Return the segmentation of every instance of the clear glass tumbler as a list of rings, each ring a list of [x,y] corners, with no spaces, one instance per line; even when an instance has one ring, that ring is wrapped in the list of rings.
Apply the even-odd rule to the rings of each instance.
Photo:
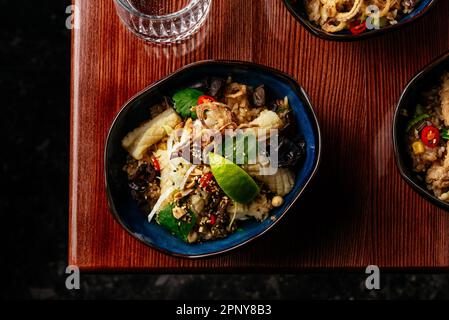
[[[212,0],[114,0],[117,12],[122,22],[136,35],[148,41],[159,43],[170,43],[180,41],[189,37],[199,30],[207,18]]]

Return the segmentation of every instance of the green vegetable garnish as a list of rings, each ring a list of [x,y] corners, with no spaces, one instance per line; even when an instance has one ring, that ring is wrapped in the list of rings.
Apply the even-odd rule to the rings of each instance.
[[[245,204],[249,203],[261,192],[259,187],[250,175],[237,165],[219,155],[213,153],[209,153],[209,157],[212,174],[220,187],[226,195],[236,202]]]
[[[197,106],[199,97],[203,95],[203,92],[199,91],[200,90],[190,88],[186,88],[174,94],[173,98],[175,110],[184,118],[189,118],[196,119],[196,112],[191,110],[193,106]]]
[[[279,107],[276,111],[277,114],[280,114],[287,110],[287,108]]]
[[[449,133],[448,129],[442,129],[441,132],[441,137],[446,140],[449,140]]]
[[[176,207],[172,204],[169,204],[162,209],[158,214],[156,219],[157,223],[163,226],[167,229],[173,234],[183,240],[187,242],[187,238],[192,229],[196,222],[196,216],[190,211],[186,212],[186,217],[190,218],[190,222],[188,223],[182,220],[176,219],[173,215],[173,208]]]
[[[407,125],[406,132],[408,133],[411,129],[414,126],[421,121],[425,119],[430,118],[430,115],[426,114],[422,114],[410,120]]]

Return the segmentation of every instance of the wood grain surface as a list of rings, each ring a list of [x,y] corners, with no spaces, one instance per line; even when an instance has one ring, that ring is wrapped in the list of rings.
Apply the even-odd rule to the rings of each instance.
[[[406,270],[418,269],[449,270],[449,214],[427,202],[409,187],[400,177],[394,161],[391,132],[393,112],[402,90],[409,79],[433,59],[449,50],[449,1],[441,1],[423,18],[405,29],[378,38],[352,43],[329,42],[312,36],[290,15],[281,0],[213,0],[210,16],[200,33],[185,43],[171,46],[160,46],[147,44],[136,38],[119,23],[112,0],[73,0],[79,8],[80,29],[73,31],[72,59],[71,158],[69,264],[74,264],[87,271],[144,271],[172,272],[263,271],[282,272],[308,270],[341,269],[361,269],[372,263],[384,268]],[[249,245],[221,257],[198,260],[189,260],[170,257],[149,248],[131,236],[114,220],[107,207],[103,169],[103,153],[106,135],[114,117],[127,99],[147,86],[187,64],[204,59],[231,59],[251,61],[273,67],[292,75],[308,92],[316,110],[323,134],[323,154],[321,167],[311,186],[302,199],[275,228]]]

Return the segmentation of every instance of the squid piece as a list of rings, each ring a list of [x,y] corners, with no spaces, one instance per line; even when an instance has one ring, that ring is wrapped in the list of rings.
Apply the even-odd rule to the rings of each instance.
[[[345,29],[347,25],[346,22],[341,21],[336,25],[335,25],[330,22],[325,23],[322,27],[324,31],[328,32],[333,33],[341,31]]]
[[[346,22],[354,17],[359,13],[361,8],[364,3],[364,0],[355,0],[354,3],[353,7],[347,12],[340,12],[334,17],[339,21]]]
[[[265,110],[260,113],[260,115],[249,124],[253,126],[257,127],[261,129],[278,129],[283,128],[284,124],[280,117],[274,112],[269,110]]]
[[[265,195],[262,194],[257,197],[250,203],[245,205],[240,203],[232,202],[227,208],[227,212],[232,220],[233,216],[235,220],[246,220],[252,217],[260,221],[262,221],[266,219],[272,207],[270,202]]]
[[[138,160],[142,159],[145,152],[148,148],[157,143],[165,137],[167,133],[164,127],[169,127],[173,129],[177,125],[182,121],[181,117],[176,112],[173,108],[169,108],[154,118],[142,124],[142,125],[131,132],[122,140],[122,145],[130,154],[134,158]]]
[[[295,183],[295,178],[294,173],[290,170],[286,168],[278,168],[275,174],[271,175],[261,175],[260,172],[261,167],[259,163],[254,165],[247,165],[241,166],[249,175],[266,184],[270,191],[280,196],[283,196],[287,194],[292,190]]]
[[[204,103],[196,107],[198,119],[208,128],[212,129],[216,129],[221,131],[229,126],[235,126],[235,122],[233,124],[232,113],[228,106],[224,104],[216,102],[209,103]]]

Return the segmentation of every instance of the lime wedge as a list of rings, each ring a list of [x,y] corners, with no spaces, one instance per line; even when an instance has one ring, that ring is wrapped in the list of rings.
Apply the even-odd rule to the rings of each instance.
[[[260,190],[258,186],[251,176],[246,173],[242,168],[230,161],[214,153],[209,153],[210,166],[215,179],[226,195],[236,202],[245,204],[250,202],[258,195]]]

